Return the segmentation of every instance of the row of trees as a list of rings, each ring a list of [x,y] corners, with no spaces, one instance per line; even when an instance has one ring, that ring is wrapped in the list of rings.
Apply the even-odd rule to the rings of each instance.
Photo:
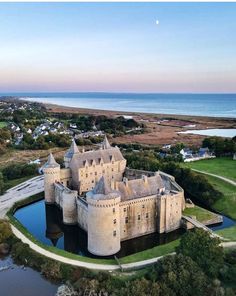
[[[96,125],[96,129],[102,130],[106,133],[117,135],[124,134],[127,129],[131,129],[139,126],[139,124],[133,119],[126,119],[122,116],[113,118],[114,117],[108,117],[104,115],[97,115],[99,116],[89,115],[72,114],[64,113],[55,113],[51,115],[59,120],[61,120],[75,123],[76,124],[78,129],[81,130],[85,131],[89,131],[93,130]]]
[[[212,137],[206,138],[203,140],[202,147],[207,147],[212,151],[214,151],[215,155],[218,156],[230,156],[236,152],[236,135],[234,138],[230,139],[226,139],[219,137]]]
[[[28,176],[32,176],[36,174],[37,172],[37,165],[35,164],[23,164],[13,163],[15,164],[11,164],[3,168],[0,172],[0,195],[3,194],[6,188],[6,185],[8,181],[24,177]]]
[[[120,277],[112,275],[107,272],[94,272],[87,270],[66,265],[42,256],[34,252],[26,245],[18,242],[13,245],[12,252],[13,258],[19,263],[26,263],[31,267],[35,268],[40,271],[49,279],[64,280],[70,280],[79,295],[84,295],[85,291],[90,292],[94,295],[125,296],[129,295],[144,296],[189,296],[220,295],[231,296],[235,295],[233,289],[229,288],[224,288],[221,281],[230,281],[232,277],[231,273],[236,265],[236,252],[229,253],[225,260],[223,249],[219,244],[218,238],[211,238],[209,234],[203,230],[199,229],[195,230],[188,232],[181,237],[179,246],[176,250],[176,255],[166,256],[150,267],[128,278],[125,275]]]

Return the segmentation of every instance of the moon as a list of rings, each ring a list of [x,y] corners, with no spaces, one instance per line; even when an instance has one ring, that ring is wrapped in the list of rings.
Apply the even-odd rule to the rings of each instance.
[[[159,25],[159,20],[156,20],[156,25]]]

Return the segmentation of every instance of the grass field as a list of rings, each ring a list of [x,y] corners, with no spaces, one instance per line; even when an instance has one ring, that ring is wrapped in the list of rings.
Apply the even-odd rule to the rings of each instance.
[[[170,253],[175,252],[175,248],[179,245],[180,239],[178,239],[169,243],[162,245],[157,246],[153,248],[127,256],[120,259],[119,260],[121,264],[129,263],[133,262],[140,261],[169,254]]]
[[[204,175],[209,182],[214,186],[214,188],[222,193],[223,197],[216,202],[213,206],[213,209],[218,211],[232,218],[232,219],[236,219],[236,186],[234,186],[226,182],[215,177]]]
[[[8,122],[2,121],[0,121],[0,128],[3,128],[7,126],[8,124]]]
[[[183,163],[184,167],[187,167],[211,173],[225,177],[230,179],[234,181],[236,181],[236,161],[231,158],[227,157],[223,157],[221,158],[217,158],[205,160],[202,160],[194,162],[188,163]]]
[[[196,216],[196,219],[201,222],[206,222],[208,220],[215,218],[216,214],[209,211],[200,207],[196,206],[193,208],[186,208],[183,212],[184,215],[189,216]]]
[[[220,230],[216,231],[216,233],[225,238],[230,240],[231,241],[236,241],[236,226],[234,226]]]

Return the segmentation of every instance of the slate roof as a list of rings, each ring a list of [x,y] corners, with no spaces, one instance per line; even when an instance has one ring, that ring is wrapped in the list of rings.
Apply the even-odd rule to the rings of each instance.
[[[106,163],[110,163],[113,161],[119,161],[124,160],[124,158],[121,153],[118,147],[111,147],[107,149],[101,149],[93,151],[86,151],[82,153],[78,153],[73,155],[71,162],[76,166],[79,168],[83,167],[87,166],[85,165],[91,166],[94,161],[96,165],[102,163],[100,162]]]
[[[50,153],[48,157],[48,159],[46,163],[44,164],[43,168],[51,168],[60,167],[60,165],[56,162],[54,157],[52,153]]]
[[[79,153],[79,151],[74,139],[73,138],[72,143],[69,149],[66,151],[65,156],[65,157],[69,158],[73,158],[72,157],[75,153]]]
[[[112,189],[104,177],[102,176],[92,191],[89,191],[86,196],[96,200],[103,200],[112,199],[120,196],[120,193],[117,191]]]
[[[125,182],[116,182],[116,188],[121,194],[121,201],[129,200],[133,199],[140,198],[152,195],[156,195],[159,191],[159,189],[161,189],[165,188],[164,182],[159,174],[154,175],[156,176],[148,177],[146,178],[146,182],[142,179],[138,179],[128,180],[126,186]]]

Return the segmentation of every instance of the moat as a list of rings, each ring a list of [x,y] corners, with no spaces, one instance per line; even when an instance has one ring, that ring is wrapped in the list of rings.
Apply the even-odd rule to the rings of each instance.
[[[38,240],[47,245],[53,245],[58,248],[63,249],[69,252],[83,256],[96,257],[87,251],[87,233],[77,226],[67,225],[63,224],[61,210],[55,205],[45,205],[44,199],[21,208],[16,211],[14,215]],[[121,250],[115,255],[119,258],[126,256],[163,244],[170,242],[180,237],[185,231],[180,229],[167,234],[161,234],[155,233],[126,241],[121,243]],[[210,227],[214,230],[226,228],[235,224],[234,221],[224,216],[223,223]]]
[[[67,225],[63,224],[61,210],[55,205],[45,205],[44,199],[21,208],[16,211],[14,215],[38,240],[47,245],[53,245],[61,249],[84,256],[93,257],[97,257],[88,252],[87,247],[87,233],[78,226],[76,225]],[[180,237],[185,231],[181,229],[167,234],[161,234],[155,233],[128,240],[121,243],[121,250],[115,255],[118,257],[122,257],[154,247],[163,244],[170,242]]]

